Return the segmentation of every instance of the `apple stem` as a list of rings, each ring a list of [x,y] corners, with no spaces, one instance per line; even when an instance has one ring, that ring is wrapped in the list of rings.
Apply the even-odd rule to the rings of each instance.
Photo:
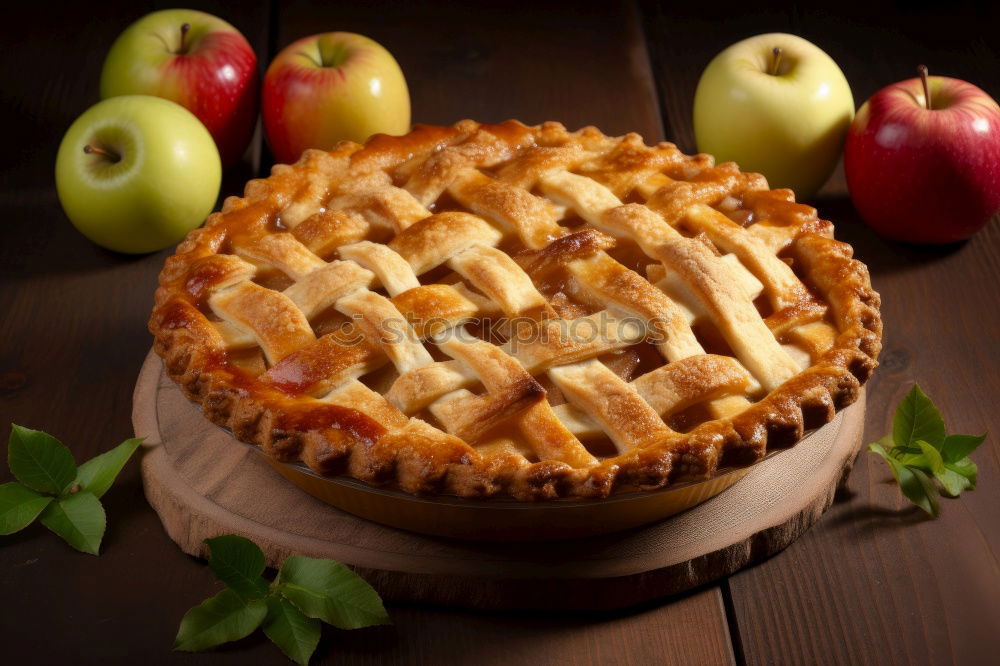
[[[778,76],[783,50],[779,47],[775,47],[772,51],[774,57],[773,58],[770,74],[774,76]]]
[[[180,44],[177,53],[180,54],[185,54],[186,52],[185,38],[191,27],[190,24],[185,22],[181,25],[180,30],[181,37],[180,40]]]
[[[122,159],[120,155],[109,150],[88,144],[83,147],[83,151],[88,154],[96,154],[104,156],[113,163],[117,163]]]
[[[928,66],[920,64],[917,69],[921,79],[925,98],[925,103],[927,110],[932,110],[931,95],[930,95],[928,79]]]

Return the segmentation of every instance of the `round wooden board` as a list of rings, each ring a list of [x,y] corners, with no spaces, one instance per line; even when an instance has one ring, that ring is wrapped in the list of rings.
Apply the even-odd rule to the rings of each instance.
[[[188,554],[205,557],[204,539],[229,532],[244,535],[260,545],[272,567],[292,553],[338,560],[352,566],[390,600],[431,602],[482,608],[554,608],[599,609],[620,607],[686,590],[730,574],[783,549],[821,517],[850,468],[860,446],[864,420],[864,395],[830,423],[792,448],[755,465],[742,480],[713,499],[666,520],[629,531],[588,538],[542,543],[495,543],[463,541],[406,532],[361,519],[323,503],[281,478],[255,451],[207,421],[163,371],[160,360],[151,351],[139,375],[134,395],[133,420],[136,435],[147,438],[142,468],[146,497],[159,515],[168,535]]]

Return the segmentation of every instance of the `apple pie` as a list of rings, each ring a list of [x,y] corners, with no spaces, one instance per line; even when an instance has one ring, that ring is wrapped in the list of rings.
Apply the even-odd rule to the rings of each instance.
[[[344,142],[331,152],[308,150],[295,165],[276,165],[269,178],[254,180],[181,244],[162,270],[149,327],[167,372],[210,420],[281,461],[301,461],[322,475],[343,475],[413,493],[534,500],[602,497],[709,478],[720,469],[751,465],[771,449],[790,446],[854,401],[875,367],[881,344],[880,302],[865,268],[812,207],[796,203],[790,190],[769,190],[766,179],[705,155],[685,156],[670,142],[648,147],[636,133],[610,138],[591,126],[572,133],[552,121],[533,128],[514,121],[488,126],[464,120],[451,127],[419,126],[403,137],[375,136],[366,145]]]

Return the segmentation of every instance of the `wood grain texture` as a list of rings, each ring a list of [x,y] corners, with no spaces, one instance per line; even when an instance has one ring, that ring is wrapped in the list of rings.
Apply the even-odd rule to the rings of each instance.
[[[485,666],[505,666],[523,664],[532,666],[677,664],[720,665],[735,663],[726,627],[705,621],[724,612],[718,595],[712,587],[671,599],[667,605],[650,605],[607,613],[578,612],[574,613],[522,612],[517,614],[406,606],[392,608],[393,626],[339,633],[336,642],[326,641],[320,644],[319,662],[381,665],[389,663],[412,664],[473,664]]]
[[[98,83],[103,59],[114,38],[132,21],[158,7],[148,3],[117,0],[95,4],[61,2],[6,5],[0,35],[5,54],[0,60],[0,121],[7,130],[0,168],[0,211],[3,221],[0,250],[0,427],[12,422],[46,430],[64,441],[80,462],[131,436],[129,408],[134,380],[151,340],[145,326],[158,273],[170,250],[134,258],[109,252],[90,243],[72,227],[59,206],[53,182],[55,155],[64,132],[76,117],[98,100]],[[0,540],[0,592],[17,610],[0,612],[0,661],[5,663],[174,662],[170,646],[184,612],[217,590],[212,572],[175,548],[144,499],[138,464],[128,465],[103,501],[109,520],[100,558],[75,552],[39,524]],[[225,16],[251,38],[268,34],[267,12],[232,15],[218,2],[193,3]],[[226,176],[222,195],[242,192],[243,181],[253,173],[251,163]],[[238,652],[195,656],[191,663],[245,662],[246,657]],[[278,655],[269,644],[256,648],[264,660]],[[5,464],[0,464],[0,483],[12,479]]]
[[[1000,647],[1000,569],[996,556],[1000,542],[1000,464],[995,440],[985,443],[974,456],[980,470],[979,488],[957,500],[942,500],[942,518],[932,521],[902,499],[886,465],[874,456],[862,454],[847,488],[822,522],[785,552],[730,579],[727,590],[746,663],[976,664],[993,660]],[[850,242],[871,270],[875,288],[882,294],[885,347],[870,388],[866,441],[874,441],[890,431],[894,407],[914,382],[920,383],[941,409],[951,432],[1000,432],[1000,414],[994,402],[1000,393],[996,346],[1000,329],[1000,288],[995,278],[1000,264],[1000,223],[995,219],[988,228],[966,243],[937,248],[909,246],[882,240],[861,223],[848,198],[840,168],[816,199],[822,216],[835,222],[837,237]],[[645,17],[669,135],[692,151],[691,104],[699,73],[716,52],[743,37],[770,31],[794,31],[822,47],[842,66],[859,105],[883,85],[912,76],[917,62],[925,62],[937,73],[973,81],[996,98],[1000,95],[1000,65],[993,28],[1000,17],[997,6],[971,6],[944,13],[927,8],[905,12],[882,7],[846,8],[843,12],[766,10],[736,21],[716,22],[698,9],[661,8],[647,3]]]

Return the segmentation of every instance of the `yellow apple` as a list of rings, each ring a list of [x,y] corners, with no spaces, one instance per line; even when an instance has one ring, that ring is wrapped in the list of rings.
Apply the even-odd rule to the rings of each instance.
[[[810,199],[829,177],[840,156],[845,136],[854,115],[854,101],[848,82],[837,64],[819,47],[797,36],[781,33],[771,33],[752,37],[732,45],[717,55],[702,74],[694,99],[694,128],[698,151],[713,154],[718,161],[736,161],[743,170],[763,173],[772,188],[785,187],[792,189],[799,200]]]
[[[267,142],[277,162],[294,163],[304,149],[311,148],[330,150],[342,139],[361,143],[375,133],[395,135],[405,134],[410,128],[410,98],[402,70],[389,51],[370,38],[353,33],[333,32],[303,38],[287,46],[273,60],[265,76],[262,95],[262,116]]]

